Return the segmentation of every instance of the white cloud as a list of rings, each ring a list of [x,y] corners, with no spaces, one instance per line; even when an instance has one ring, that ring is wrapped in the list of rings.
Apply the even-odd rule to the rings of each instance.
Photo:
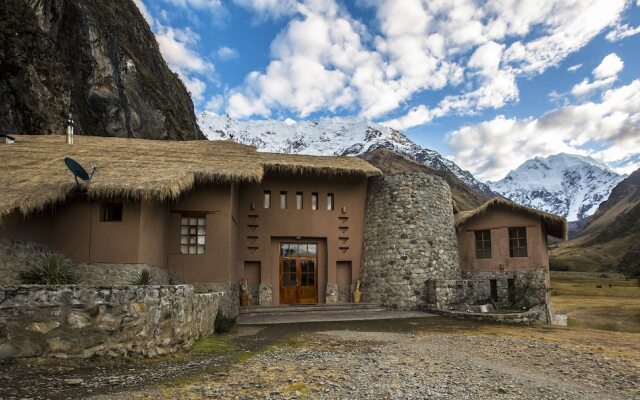
[[[194,50],[190,48],[193,45],[200,39],[194,32],[189,29],[179,29],[168,26],[159,25],[156,30],[156,39],[163,55],[168,64],[177,72],[197,72],[202,73],[213,70],[213,65],[203,58]]]
[[[233,0],[234,3],[255,12],[260,19],[269,18],[277,18],[288,15],[295,14],[297,6],[297,1],[293,0]]]
[[[640,33],[640,25],[634,28],[626,24],[616,24],[612,30],[604,37],[611,42],[615,42],[634,35]]]
[[[581,68],[583,64],[579,63],[581,64],[576,64],[569,67],[567,69],[568,72],[574,72]]]
[[[333,111],[343,108],[367,118],[379,118],[408,104],[417,93],[449,88],[449,95],[436,104],[410,108],[406,116],[387,121],[392,126],[408,128],[444,115],[474,113],[486,108],[499,108],[519,98],[517,78],[538,74],[564,60],[567,55],[580,49],[599,33],[617,22],[628,3],[624,0],[552,0],[541,2],[537,0],[476,2],[471,0],[407,0],[403,1],[387,0],[360,2],[373,8],[377,18],[367,27],[353,18],[333,0],[302,0],[298,3],[266,0],[234,0],[238,4],[271,15],[289,15],[292,19],[271,44],[271,63],[263,70],[254,71],[247,76],[243,85],[231,91],[226,111],[237,117],[264,116],[281,107],[304,117],[318,111]],[[300,72],[307,68],[306,77]]]
[[[577,97],[581,97],[586,96],[596,91],[610,86],[617,80],[617,76],[624,66],[623,62],[618,55],[614,53],[609,53],[602,61],[592,72],[594,78],[593,82],[586,78],[571,89],[572,94]]]
[[[563,152],[591,155],[608,163],[620,163],[620,172],[628,171],[640,167],[640,80],[636,80],[627,85],[609,90],[603,93],[599,102],[589,102],[557,108],[538,118],[517,119],[500,116],[493,119],[459,129],[447,135],[447,139],[456,154],[451,158],[463,168],[469,170],[481,179],[490,180],[500,179],[523,162],[535,156],[546,156]]]
[[[593,74],[596,79],[604,79],[614,77],[623,69],[624,63],[616,53],[611,53],[606,56],[598,66],[593,70]]]
[[[204,107],[204,110],[211,113],[218,114],[222,111],[224,103],[224,97],[221,95],[215,95],[210,98],[206,103]]]
[[[209,10],[216,11],[222,9],[223,5],[221,0],[166,0],[170,3],[178,7],[185,8],[192,8],[204,10]]]
[[[226,46],[222,46],[218,48],[217,53],[218,58],[225,61],[237,58],[239,56],[238,51],[234,49]]]

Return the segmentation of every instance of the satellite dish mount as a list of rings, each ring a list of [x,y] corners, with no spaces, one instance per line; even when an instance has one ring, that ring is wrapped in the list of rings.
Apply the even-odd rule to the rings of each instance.
[[[78,191],[82,194],[85,190],[80,183],[79,179],[83,181],[87,184],[90,182],[93,176],[97,169],[97,165],[92,165],[92,171],[90,175],[77,161],[67,157],[64,160],[66,165],[73,174],[77,185]]]

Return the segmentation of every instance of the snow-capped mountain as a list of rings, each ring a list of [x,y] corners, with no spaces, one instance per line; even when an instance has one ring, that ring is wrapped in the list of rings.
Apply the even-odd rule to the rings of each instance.
[[[562,153],[544,158],[537,157],[524,163],[501,180],[496,182],[488,182],[489,186],[495,191],[517,203],[566,217],[568,221],[575,221],[591,215],[596,211],[600,203],[606,200],[615,186],[626,177],[613,171],[605,164],[590,157]]]
[[[288,119],[283,121],[267,120],[238,121],[227,116],[203,112],[197,117],[200,128],[210,140],[230,140],[254,146],[261,151],[298,154],[321,155],[345,155],[358,156],[379,148],[390,149],[435,169],[452,173],[466,184],[491,197],[492,193],[488,186],[474,178],[471,173],[463,170],[453,162],[444,158],[436,151],[424,148],[414,143],[400,132],[384,126],[364,120],[351,117],[337,117],[313,121],[302,121],[298,122]]]

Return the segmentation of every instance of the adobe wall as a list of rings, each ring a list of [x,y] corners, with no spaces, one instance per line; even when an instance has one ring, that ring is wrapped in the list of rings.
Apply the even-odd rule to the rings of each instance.
[[[152,356],[189,348],[196,339],[213,333],[220,295],[216,293],[196,294],[190,285],[167,286],[134,286],[112,287],[86,286],[30,286],[0,286],[0,358],[53,356],[72,357],[88,357],[96,355],[123,356],[134,354]]]
[[[493,207],[483,214],[475,217],[458,229],[458,241],[461,266],[462,271],[471,271],[488,272],[500,270],[511,271],[518,271],[548,269],[549,262],[547,236],[540,219],[519,213],[504,207]],[[527,240],[527,257],[509,257],[509,242],[508,231],[509,227],[525,227]],[[476,230],[491,230],[491,258],[481,259],[475,259],[475,234]]]
[[[74,265],[82,283],[101,286],[118,285],[130,285],[142,270],[148,270],[153,273],[153,284],[164,285],[178,281],[168,269],[142,264],[84,263],[79,263]],[[51,246],[3,238],[0,241],[0,285],[10,285],[19,284],[18,272],[28,269],[32,260],[39,255],[47,251],[56,251]]]
[[[364,236],[363,265],[362,263],[363,298],[365,302],[379,303],[393,309],[421,309],[427,302],[427,280],[451,280],[460,279],[460,271],[450,189],[447,183],[439,177],[420,173],[403,173],[369,179]]]

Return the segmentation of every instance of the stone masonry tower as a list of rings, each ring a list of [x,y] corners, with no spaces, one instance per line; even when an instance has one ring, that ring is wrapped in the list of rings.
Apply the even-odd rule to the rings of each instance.
[[[365,220],[363,260],[361,273],[363,284],[363,301],[382,304],[392,309],[415,310],[424,307],[435,294],[431,283],[437,280],[457,280],[461,278],[450,188],[444,180],[436,176],[420,173],[400,173],[370,179],[368,187],[366,216]]]

